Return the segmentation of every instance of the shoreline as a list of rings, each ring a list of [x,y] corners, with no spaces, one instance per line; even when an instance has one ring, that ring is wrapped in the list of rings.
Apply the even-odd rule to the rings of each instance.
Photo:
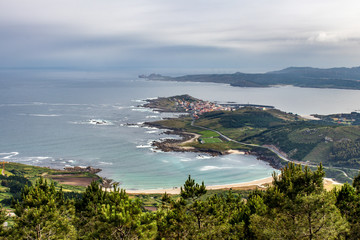
[[[207,186],[206,187],[207,190],[249,190],[260,189],[265,190],[268,186],[272,184],[273,180],[273,176],[241,183],[226,184]],[[163,194],[166,192],[167,194],[176,195],[180,194],[180,187],[176,187],[172,188],[168,188],[137,190],[125,189],[126,193],[131,194]],[[324,189],[330,190],[337,186],[341,186],[342,184],[330,178],[323,178]]]
[[[188,152],[203,153],[208,154],[211,156],[217,156],[221,155],[234,154],[251,155],[256,156],[257,160],[263,161],[268,163],[271,167],[279,171],[283,166],[279,160],[272,156],[264,155],[263,153],[255,151],[243,151],[235,149],[231,149],[224,151],[220,151],[212,149],[206,149],[191,147],[183,146],[183,144],[189,142],[196,141],[199,135],[196,133],[187,132],[176,129],[169,127],[165,127],[157,123],[149,122],[144,123],[145,126],[154,127],[159,129],[163,129],[168,130],[164,132],[164,134],[173,135],[177,135],[181,137],[181,139],[167,139],[160,141],[154,140],[151,144],[154,149],[159,150],[165,152]]]
[[[151,122],[145,122],[144,125],[146,126],[153,127],[166,130],[163,134],[172,135],[177,135],[181,137],[181,139],[165,139],[160,141],[155,139],[151,144],[155,149],[165,152],[187,152],[204,153],[208,154],[212,156],[217,156],[227,154],[229,154],[228,151],[224,152],[217,151],[212,149],[201,149],[193,147],[183,146],[183,144],[195,141],[200,135],[196,133],[187,132],[167,127]]]
[[[247,182],[228,184],[216,185],[210,186],[206,186],[207,191],[208,190],[225,190],[229,189],[246,188],[254,188],[258,187],[263,189],[266,188],[265,184],[271,184],[273,179],[272,177],[267,177],[260,179],[254,180]],[[129,190],[125,189],[126,193],[133,194],[164,194],[165,192],[168,194],[180,194],[180,187],[176,187],[172,188],[155,189],[135,190]]]
[[[209,148],[205,149],[194,146],[183,146],[187,143],[195,142],[199,139],[200,135],[195,132],[188,132],[183,129],[167,127],[157,122],[145,122],[144,125],[168,130],[163,134],[171,134],[180,136],[182,139],[167,139],[160,141],[153,141],[151,145],[156,149],[165,152],[186,152],[205,153],[211,156],[225,155],[230,154],[239,154],[243,155],[247,154],[256,156],[256,159],[262,161],[266,162],[275,170],[281,169],[284,165],[283,161],[278,157],[273,156],[273,154],[269,155],[256,147],[246,151],[242,151],[235,148],[235,149],[222,150],[222,151]],[[247,187],[264,187],[263,184],[272,184],[272,177],[267,177],[267,178],[255,180],[250,182],[229,184],[221,185],[207,186],[207,190],[225,189]],[[160,189],[138,190],[129,190],[129,193],[142,193],[146,194],[155,193],[159,193],[180,194],[180,187],[174,187],[171,189]],[[148,104],[143,104],[142,107],[153,109],[163,112],[178,112],[163,106],[159,107],[158,101],[163,98],[158,98],[155,100],[146,100]],[[324,186],[327,181],[330,185],[341,184],[331,179],[324,178]],[[305,116],[306,119],[316,120],[311,116]],[[193,121],[191,125],[193,126]]]
[[[198,133],[187,132],[182,129],[167,127],[163,125],[156,122],[145,122],[144,125],[160,129],[164,129],[168,130],[163,134],[170,134],[177,135],[181,137],[181,139],[167,139],[160,141],[153,141],[151,144],[154,149],[159,150],[165,152],[186,152],[205,153],[211,156],[215,156],[231,154],[243,154],[254,155],[259,160],[266,162],[273,168],[278,170],[283,167],[282,163],[280,159],[275,157],[266,155],[254,149],[249,150],[245,151],[234,149],[230,149],[223,151],[218,150],[210,148],[202,148],[190,146],[183,146],[187,143],[196,141],[199,137]],[[175,107],[170,107],[166,104],[161,104],[160,102],[167,98],[161,98],[159,97],[155,99],[148,99],[144,100],[146,103],[139,106],[151,109],[155,109],[161,112],[167,112],[188,113],[178,108],[177,104],[175,104]],[[187,97],[198,100],[187,95],[183,95]]]

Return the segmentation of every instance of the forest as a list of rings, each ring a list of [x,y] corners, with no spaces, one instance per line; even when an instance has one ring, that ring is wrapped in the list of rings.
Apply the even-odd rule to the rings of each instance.
[[[206,189],[204,182],[200,184],[189,176],[181,189],[180,195],[170,195],[165,193],[161,199],[161,204],[156,211],[146,210],[142,201],[137,197],[129,195],[115,184],[112,191],[105,191],[95,181],[87,187],[84,193],[71,196],[65,196],[62,188],[56,188],[53,182],[40,178],[31,186],[25,184],[19,199],[13,201],[12,206],[16,215],[8,218],[6,209],[2,208],[0,212],[0,231],[1,239],[360,239],[360,174],[355,178],[352,185],[345,184],[331,190],[325,190],[323,183],[324,171],[321,163],[314,172],[308,168],[290,163],[282,169],[280,174],[273,174],[273,184],[265,190],[254,190],[245,196],[229,191],[223,194],[215,194],[203,199]]]

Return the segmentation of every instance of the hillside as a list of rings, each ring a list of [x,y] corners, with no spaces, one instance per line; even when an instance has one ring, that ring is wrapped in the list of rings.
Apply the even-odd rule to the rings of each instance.
[[[139,77],[151,80],[187,82],[209,82],[230,84],[231,86],[246,87],[269,87],[275,85],[291,85],[299,87],[320,88],[352,89],[360,89],[360,67],[346,68],[335,68],[323,69],[307,67],[291,67],[279,71],[275,71],[264,73],[259,73],[251,74],[238,72],[233,74],[210,74],[188,75],[177,77],[170,77],[157,74],[152,74],[148,76],[142,75]]]
[[[186,110],[193,113],[192,118],[189,116],[159,121],[150,124],[160,127],[199,134],[198,142],[187,143],[186,146],[211,153],[215,151],[224,154],[230,149],[236,149],[262,156],[266,160],[270,155],[270,163],[275,167],[279,165],[279,160],[274,162],[273,153],[263,148],[275,149],[288,159],[312,165],[323,163],[326,168],[327,176],[336,178],[340,181],[350,181],[351,177],[355,176],[360,168],[360,127],[356,118],[358,114],[353,113],[351,118],[345,114],[348,118],[343,117],[341,121],[333,121],[335,115],[321,116],[322,120],[308,120],[294,114],[283,112],[277,109],[254,107],[241,107],[237,109],[225,110],[216,110],[219,106],[201,114],[195,114],[197,103],[193,103],[194,107]],[[347,177],[341,172],[342,177],[333,173],[339,169],[346,171]]]
[[[180,191],[180,195],[149,195],[158,203],[150,208],[144,205],[145,196],[130,196],[122,189],[114,187],[112,191],[105,191],[94,181],[84,192],[73,198],[64,197],[64,192],[42,178],[38,179],[33,186],[24,188],[20,198],[14,205],[14,214],[7,218],[8,211],[0,207],[0,239],[7,239],[155,239],[282,239],[359,239],[359,219],[360,189],[360,176],[355,177],[353,186],[346,184],[336,187],[331,191],[327,191],[324,186],[324,168],[320,165],[313,171],[308,168],[293,164],[288,164],[279,175],[274,174],[272,184],[254,190],[237,192],[232,190],[208,193],[204,182],[199,184],[189,175]]]
[[[19,199],[21,191],[24,187],[33,185],[39,177],[54,181],[56,188],[62,188],[65,194],[73,195],[85,191],[85,188],[93,181],[101,182],[101,178],[96,174],[85,171],[58,170],[45,167],[40,167],[11,162],[5,162],[5,169],[4,174],[0,175],[0,203],[8,206],[11,204],[12,198]]]

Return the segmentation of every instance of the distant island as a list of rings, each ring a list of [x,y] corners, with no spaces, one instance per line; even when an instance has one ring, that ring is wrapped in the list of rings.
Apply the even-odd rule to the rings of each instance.
[[[269,162],[273,167],[279,169],[290,161],[299,164],[313,166],[323,163],[327,177],[334,178],[338,181],[344,182],[349,181],[357,174],[360,167],[360,113],[355,112],[348,114],[315,115],[313,120],[303,118],[297,114],[287,113],[269,106],[245,106],[240,104],[230,103],[224,105],[202,100],[184,95],[149,100],[143,107],[149,107],[160,111],[185,113],[177,118],[170,118],[158,121],[145,123],[150,126],[172,130],[168,133],[182,135],[184,140],[169,140],[153,142],[154,146],[164,151],[182,151],[205,152],[212,155],[227,154],[236,151],[258,156],[259,159]]]
[[[139,77],[151,80],[166,81],[191,82],[204,82],[223,83],[238,87],[269,87],[277,85],[290,85],[299,87],[316,88],[352,89],[359,90],[360,88],[360,67],[346,68],[345,67],[324,69],[307,67],[290,67],[282,70],[263,73],[243,73],[239,72],[232,74],[208,74],[188,75],[177,77],[163,76],[159,74],[141,75]]]

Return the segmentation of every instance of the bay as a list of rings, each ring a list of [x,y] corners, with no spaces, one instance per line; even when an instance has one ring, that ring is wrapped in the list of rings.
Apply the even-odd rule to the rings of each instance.
[[[267,163],[256,160],[255,156],[232,155],[213,157],[191,153],[167,153],[155,151],[150,146],[152,141],[175,136],[164,135],[163,130],[140,127],[142,122],[156,120],[173,115],[139,107],[143,100],[160,96],[164,97],[181,94],[188,94],[201,99],[213,101],[272,105],[284,111],[305,115],[315,113],[326,114],[359,110],[360,94],[355,90],[319,89],[299,88],[288,86],[281,86],[270,88],[244,88],[232,87],[224,84],[204,83],[187,83],[148,81],[131,76],[116,76],[87,77],[83,79],[70,73],[65,76],[41,78],[35,75],[30,79],[20,80],[7,76],[1,76],[0,103],[0,160],[20,162],[33,165],[60,168],[67,166],[91,166],[103,169],[100,175],[119,181],[125,189],[140,189],[169,188],[182,185],[190,173],[197,181],[204,181],[206,185],[213,185],[245,182],[270,176],[274,170]],[[96,121],[105,121],[107,124],[96,124]]]

